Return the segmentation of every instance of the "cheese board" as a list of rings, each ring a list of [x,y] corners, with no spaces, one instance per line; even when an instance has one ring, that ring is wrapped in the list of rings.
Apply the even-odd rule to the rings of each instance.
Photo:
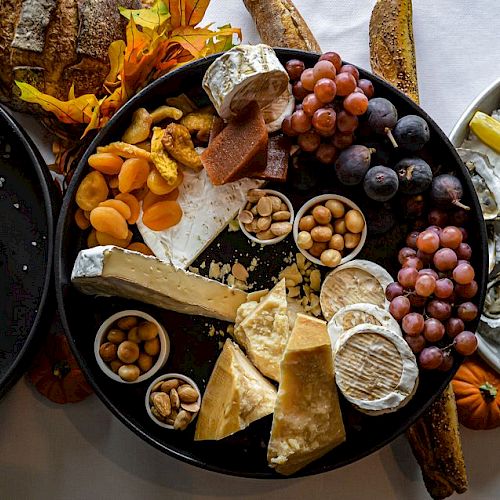
[[[360,118],[359,142],[374,156],[370,170],[363,156],[359,162],[364,173],[345,171],[346,135],[334,138],[333,149],[341,150],[333,169],[332,148],[321,138],[299,135],[282,182],[272,181],[264,187],[281,192],[297,211],[312,198],[324,194],[340,195],[324,204],[315,204],[302,217],[295,244],[290,214],[279,198],[258,189],[264,185],[262,178],[234,178],[250,157],[257,156],[262,137],[276,130],[267,130],[252,103],[239,102],[235,113],[246,113],[244,122],[238,116],[210,139],[213,130],[203,128],[210,101],[201,84],[210,85],[207,75],[216,69],[217,56],[194,62],[155,81],[124,105],[96,137],[80,162],[66,194],[56,233],[56,293],[64,326],[75,354],[97,393],[110,410],[143,439],[172,456],[212,471],[255,478],[276,478],[293,473],[294,475],[318,474],[358,460],[389,442],[414,422],[449,382],[466,352],[448,333],[449,346],[435,347],[437,317],[450,318],[451,304],[441,300],[430,300],[425,316],[430,321],[425,341],[420,335],[423,315],[410,313],[410,300],[397,287],[414,289],[414,273],[423,260],[430,268],[421,275],[422,290],[440,280],[440,290],[448,286],[450,271],[459,265],[456,256],[452,268],[446,238],[432,250],[437,231],[424,230],[429,223],[437,227],[430,215],[432,205],[423,210],[422,203],[448,203],[453,227],[449,238],[474,236],[462,251],[473,249],[455,277],[466,283],[472,266],[475,272],[473,303],[456,300],[458,312],[473,332],[477,324],[474,308],[480,308],[484,300],[486,273],[486,233],[470,178],[452,146],[430,117],[401,93],[369,72],[344,63],[345,71],[339,73],[338,88],[354,82],[364,86],[374,105],[368,104],[368,115]],[[170,334],[170,357],[158,374],[177,372],[193,379],[203,395],[199,414],[181,433],[156,425],[143,407],[149,383],[119,384],[102,374],[94,354],[94,337],[102,322],[112,314],[126,309],[139,309],[156,318]],[[387,349],[399,352],[411,379],[404,401],[375,416],[361,413],[329,382],[334,379],[330,338],[323,318],[351,304],[369,302],[390,311],[406,333],[388,334]],[[279,389],[276,392],[277,381],[290,390],[297,390],[296,373],[290,367],[296,358],[304,373],[315,364],[304,354],[312,350],[321,359],[321,375],[304,388],[302,396],[320,423],[322,407],[332,415],[335,438],[300,456],[296,451],[309,444],[296,440],[297,449],[284,446],[284,437],[296,423],[287,419],[287,405],[299,401]],[[194,142],[207,144],[199,151],[203,169],[194,155],[179,161],[194,166],[181,169],[180,183],[158,195],[152,190],[158,187],[145,169],[144,180],[136,185],[137,176],[126,186],[123,169],[134,169],[138,177],[144,168],[141,158],[153,162],[170,186],[176,185],[174,163],[160,146],[154,119],[167,99],[167,106],[185,106],[187,100],[196,106],[175,117],[172,111],[162,142],[175,160],[179,151],[168,149],[181,135],[182,124],[192,135],[183,139],[192,152]],[[397,150],[387,125],[380,130],[385,139],[377,139],[365,131],[388,100],[401,117],[414,117],[409,127],[427,124],[416,167],[403,164],[390,174],[380,163],[397,165],[405,159],[405,146]],[[311,75],[319,55],[289,49],[275,49],[277,61],[286,65],[291,80]],[[346,264],[341,278],[331,281],[319,294],[328,272],[360,244],[360,254]],[[312,98],[304,99],[292,116],[291,133],[283,119],[283,132],[295,141],[293,127],[307,124],[303,109],[314,104]],[[275,245],[260,245],[237,230],[243,212],[249,217],[244,228],[254,230],[263,243],[279,235],[288,235]],[[377,329],[366,336],[362,327],[352,349],[377,350]],[[119,202],[129,190],[142,197],[142,209],[134,217]],[[108,153],[119,167],[100,176],[98,160]],[[138,110],[150,121],[146,134],[131,128]],[[425,306],[424,292],[409,294],[415,311]],[[406,145],[406,153],[413,147],[401,127],[394,128],[396,139]],[[446,186],[459,184],[462,193],[429,185],[432,176]],[[359,99],[347,91],[344,106],[355,112]],[[320,126],[333,118],[332,107],[320,109]],[[159,205],[172,214],[166,223],[152,208]],[[139,222],[124,226],[113,210],[123,210],[127,219]],[[211,99],[225,114],[232,107],[224,99]],[[150,206],[151,193],[138,193],[148,177],[147,185],[156,197]],[[217,410],[214,394],[230,398]],[[426,197],[406,196],[425,185]],[[430,342],[432,347],[422,350],[414,339]],[[170,404],[180,409],[176,393],[170,393]],[[247,409],[233,415],[231,402]],[[225,152],[229,160],[219,170],[221,152]],[[318,393],[327,395],[321,405],[311,395]],[[307,255],[317,256],[322,266],[311,263]],[[400,182],[405,192],[395,195],[394,187]],[[309,418],[302,404],[297,418]],[[303,61],[300,72],[289,61]],[[323,71],[330,71],[333,63],[318,66]],[[360,243],[361,233],[367,225],[366,241]],[[103,219],[112,212],[116,225]],[[276,84],[275,92],[284,92],[286,85]],[[188,192],[192,190],[195,202],[189,206]],[[247,143],[240,141],[241,129],[247,134]],[[338,200],[352,200],[356,209]],[[431,370],[443,362],[446,370]],[[217,420],[216,411],[229,410]],[[322,83],[327,94],[332,83]],[[341,276],[341,265],[331,275]],[[222,92],[219,83],[210,90]],[[149,136],[151,139],[147,146],[140,145]],[[241,93],[243,102],[251,93]],[[164,415],[168,424],[170,406]],[[116,200],[108,199],[108,189]],[[167,231],[177,231],[175,239]],[[468,209],[453,208],[457,203]]]

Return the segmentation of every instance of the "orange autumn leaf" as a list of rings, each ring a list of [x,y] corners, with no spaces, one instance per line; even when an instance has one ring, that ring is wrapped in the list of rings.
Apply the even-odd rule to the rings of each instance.
[[[194,26],[201,22],[211,0],[169,0],[169,11],[171,16],[170,21],[172,29],[175,29],[181,26]]]

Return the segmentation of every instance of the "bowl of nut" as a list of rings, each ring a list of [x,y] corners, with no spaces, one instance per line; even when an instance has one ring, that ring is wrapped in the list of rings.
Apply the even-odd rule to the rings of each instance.
[[[124,310],[112,315],[102,323],[96,335],[94,343],[94,351],[97,362],[102,371],[113,380],[124,383],[139,383],[153,376],[167,361],[170,351],[170,342],[169,337],[165,329],[155,318],[140,310]]]
[[[278,191],[267,189],[250,189],[247,194],[247,201],[238,214],[238,219],[241,230],[251,241],[264,245],[270,245],[278,243],[284,239],[292,232],[294,217],[294,209],[289,199],[284,195]]]
[[[302,206],[298,212],[293,227],[293,234],[295,242],[301,253],[313,263],[329,267],[334,267],[352,260],[362,249],[367,237],[367,230],[365,218],[359,207],[348,198],[333,194],[324,194],[311,199]]]
[[[201,393],[196,383],[190,378],[184,375],[177,373],[168,373],[160,376],[152,382],[147,391],[145,399],[145,405],[148,414],[155,423],[160,426],[165,428],[177,430],[185,430],[191,422],[193,422],[199,411],[201,403]]]

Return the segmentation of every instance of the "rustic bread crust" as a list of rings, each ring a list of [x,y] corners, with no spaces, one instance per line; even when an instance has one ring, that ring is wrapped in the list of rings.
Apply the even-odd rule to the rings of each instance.
[[[243,0],[244,4],[256,23],[257,29],[263,42],[273,47],[283,47],[299,49],[319,53],[321,50],[319,45],[300,13],[291,0]]]

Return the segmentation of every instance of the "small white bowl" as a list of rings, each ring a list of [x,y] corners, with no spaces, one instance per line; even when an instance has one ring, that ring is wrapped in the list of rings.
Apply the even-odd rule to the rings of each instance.
[[[94,343],[94,350],[96,361],[103,372],[112,379],[118,382],[129,384],[136,384],[148,379],[156,373],[163,367],[167,360],[170,352],[170,342],[168,334],[162,325],[154,318],[145,312],[138,310],[125,310],[114,314],[104,321],[101,325],[96,335]],[[140,375],[135,381],[129,382],[122,379],[118,374],[113,372],[109,366],[103,361],[99,354],[99,349],[104,340],[105,335],[113,324],[118,320],[126,316],[136,316],[153,323],[158,327],[158,334],[160,341],[160,352],[154,365],[146,372]]]
[[[182,380],[193,387],[197,391],[198,395],[197,403],[201,406],[201,393],[196,383],[189,377],[182,374],[176,373],[169,373],[160,376],[153,381],[150,385],[146,393],[145,400],[146,411],[152,420],[158,425],[165,428],[170,429],[174,429],[173,425],[167,424],[158,420],[151,412],[151,404],[149,400],[151,392],[153,388],[158,382],[170,379],[175,378]],[[193,422],[198,414],[198,412],[194,413],[191,421],[189,425]]]
[[[290,233],[267,240],[261,240],[251,233],[247,231],[243,223],[238,219],[238,220],[241,231],[246,235],[248,239],[252,241],[261,245],[270,245],[275,244],[285,239]],[[259,191],[263,191],[267,194],[276,196],[280,198],[287,206],[290,213],[290,218],[289,222],[293,224],[294,222],[294,210],[292,205],[289,199],[285,195],[280,192],[274,190],[268,189],[259,189]],[[245,204],[240,210],[238,215],[245,209],[246,201]]]
[[[302,206],[296,215],[293,227],[293,236],[297,247],[302,254],[310,261],[318,265],[324,266],[320,259],[313,256],[306,250],[300,248],[297,244],[297,239],[299,231],[299,223],[301,219],[312,207],[330,200],[337,200],[341,202],[350,209],[354,209],[360,212],[365,223],[361,235],[361,239],[357,246],[341,259],[339,265],[347,263],[359,254],[365,243],[367,235],[367,226],[365,217],[359,206],[349,199],[339,195],[331,194],[323,194],[315,197],[311,199]]]

